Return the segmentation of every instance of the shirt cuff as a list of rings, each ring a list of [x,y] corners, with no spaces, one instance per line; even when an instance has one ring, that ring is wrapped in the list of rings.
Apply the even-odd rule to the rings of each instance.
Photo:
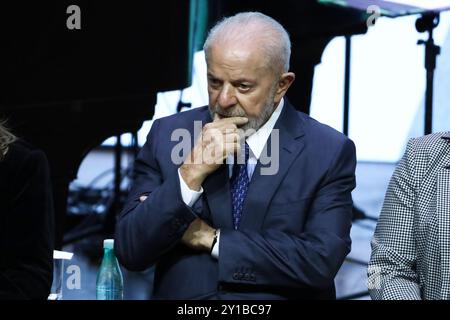
[[[203,192],[203,188],[201,187],[200,191],[191,190],[185,182],[181,175],[180,170],[178,168],[178,172],[180,184],[180,188],[183,201],[187,206],[192,207],[202,194]]]
[[[217,260],[219,257],[219,250],[220,234],[220,229],[218,229],[217,232],[217,240],[211,252],[212,257],[216,258]]]

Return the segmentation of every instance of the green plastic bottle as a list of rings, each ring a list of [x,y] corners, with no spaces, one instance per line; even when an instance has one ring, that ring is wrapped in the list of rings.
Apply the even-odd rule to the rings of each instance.
[[[97,300],[123,300],[123,278],[121,270],[117,259],[114,253],[114,239],[106,239],[103,246],[104,248],[104,254],[102,262],[99,271],[97,275],[96,286],[96,296]]]

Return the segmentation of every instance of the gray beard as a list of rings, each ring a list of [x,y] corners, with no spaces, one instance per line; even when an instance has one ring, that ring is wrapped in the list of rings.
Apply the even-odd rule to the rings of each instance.
[[[275,109],[273,100],[275,95],[275,90],[272,90],[271,95],[267,98],[260,116],[256,117],[251,117],[247,116],[244,110],[242,109],[233,110],[232,112],[228,111],[221,110],[219,106],[212,107],[209,108],[210,114],[212,119],[214,119],[216,113],[223,116],[230,117],[247,117],[249,121],[244,125],[239,128],[245,131],[251,129],[256,131],[265,124],[272,114]]]

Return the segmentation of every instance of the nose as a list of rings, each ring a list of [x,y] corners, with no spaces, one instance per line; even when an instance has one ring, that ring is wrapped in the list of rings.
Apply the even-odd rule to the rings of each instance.
[[[233,88],[229,85],[224,85],[219,95],[218,99],[218,103],[221,108],[228,108],[233,106],[236,105],[237,101]]]

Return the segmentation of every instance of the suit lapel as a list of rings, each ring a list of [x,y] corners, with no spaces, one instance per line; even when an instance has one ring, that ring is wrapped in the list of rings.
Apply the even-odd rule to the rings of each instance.
[[[273,131],[265,146],[262,156],[265,155],[273,156],[274,152],[279,151],[279,161],[278,172],[269,175],[260,170],[269,167],[274,163],[263,165],[262,161],[258,161],[250,183],[248,192],[244,203],[243,212],[240,229],[261,229],[269,205],[280,184],[283,180],[293,162],[304,148],[303,130],[303,126],[297,113],[286,99],[285,105],[281,114],[273,129],[278,129],[279,135],[279,146],[276,138],[272,139],[276,135]]]
[[[450,198],[450,147],[449,147],[442,166],[437,175],[437,193],[436,197],[437,201],[436,208],[437,208],[438,226],[438,233],[440,250],[441,260],[442,284],[441,293],[442,294],[441,299],[450,299],[450,250],[449,252],[450,244]],[[443,138],[450,139],[450,135],[444,135]]]

